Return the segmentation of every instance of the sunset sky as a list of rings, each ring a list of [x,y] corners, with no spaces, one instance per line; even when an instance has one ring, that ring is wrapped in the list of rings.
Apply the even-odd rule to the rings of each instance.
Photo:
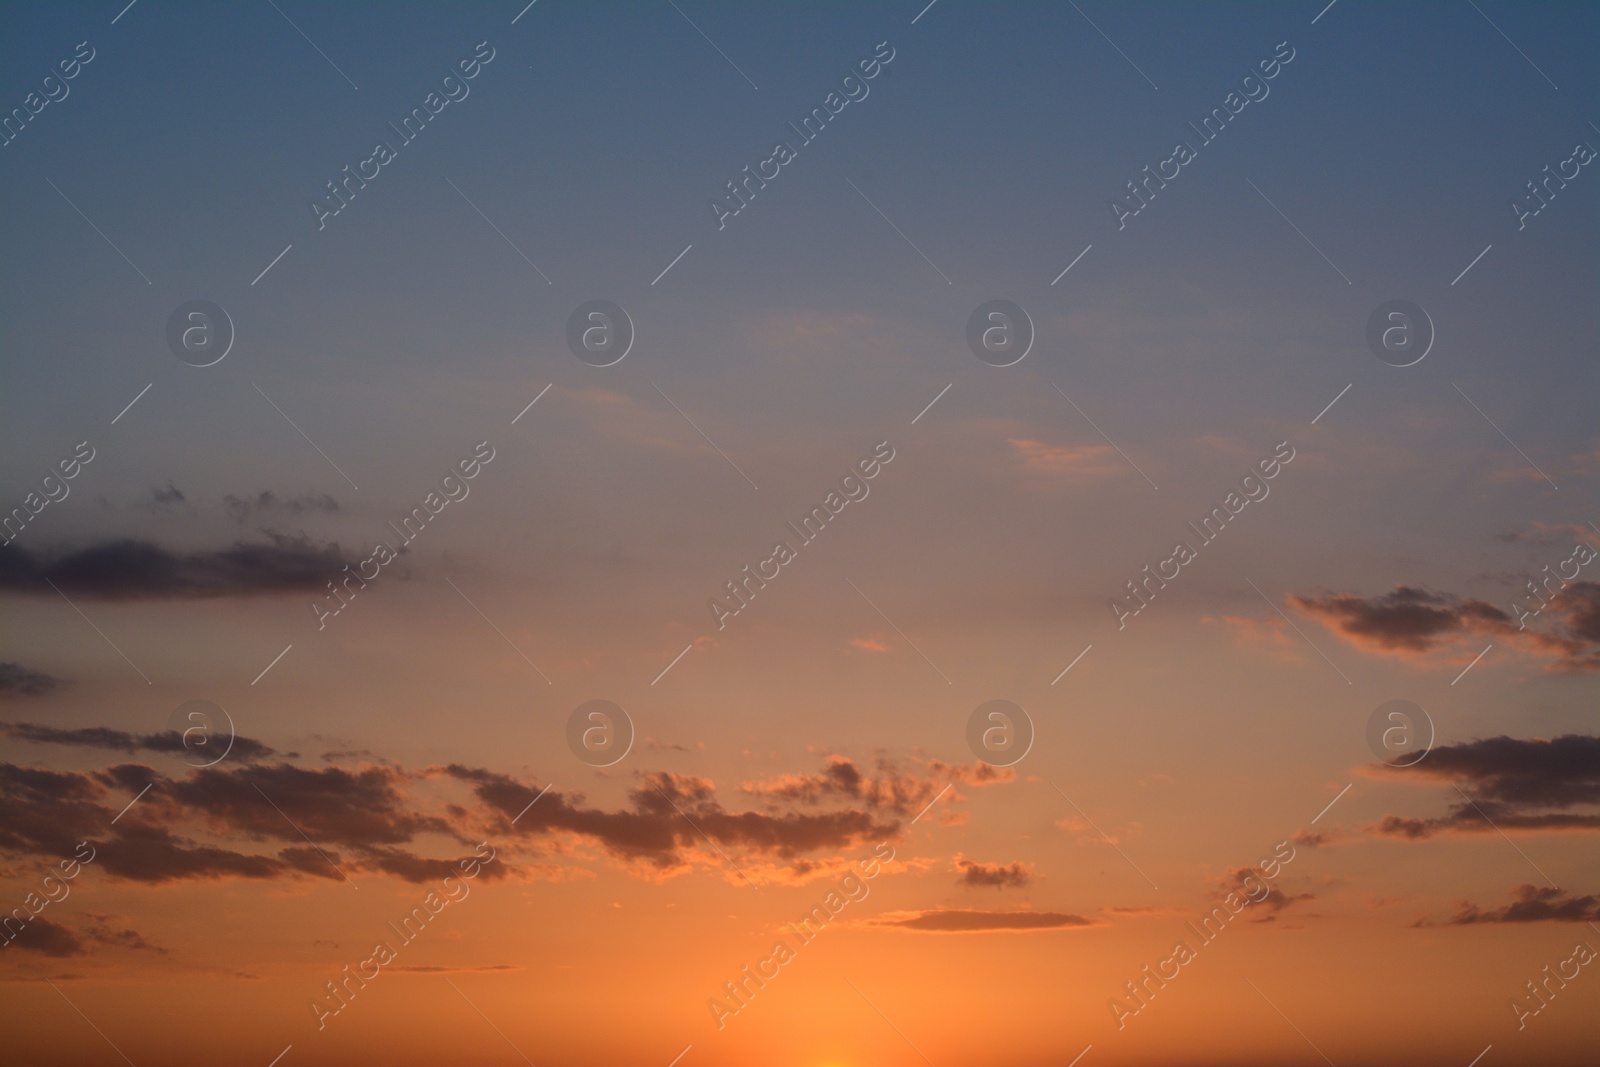
[[[1593,1064],[1600,1041],[1600,106],[1600,7],[1575,3],[720,3],[715,0],[414,4],[95,2],[0,7],[4,449],[0,449],[0,1042],[8,1062],[48,1065],[842,1067]],[[972,346],[996,323],[1026,352]]]

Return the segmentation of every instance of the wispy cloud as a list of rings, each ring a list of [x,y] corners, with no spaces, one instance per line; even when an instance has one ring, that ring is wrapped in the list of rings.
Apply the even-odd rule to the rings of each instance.
[[[1057,475],[1076,475],[1084,477],[1099,477],[1114,474],[1118,469],[1114,460],[1112,447],[1103,445],[1064,446],[1048,444],[1040,440],[1011,438],[1007,440],[1012,447],[1015,455],[1025,468],[1035,473]]]
[[[987,911],[971,909],[932,909],[932,910],[890,913],[871,920],[869,925],[924,932],[949,933],[1011,932],[1020,933],[1088,927],[1097,925],[1095,921],[1080,915],[1056,912],[1014,911]]]
[[[314,545],[309,539],[274,536],[267,543],[238,543],[220,550],[175,551],[150,542],[129,539],[106,542],[86,548],[50,554],[34,553],[16,545],[0,556],[0,590],[30,595],[55,596],[51,582],[65,593],[110,600],[157,600],[278,594],[318,590],[353,559],[346,559],[337,545]]]
[[[13,662],[0,662],[0,696],[15,696],[32,697],[45,695],[66,684],[63,680],[43,672],[34,670]]]

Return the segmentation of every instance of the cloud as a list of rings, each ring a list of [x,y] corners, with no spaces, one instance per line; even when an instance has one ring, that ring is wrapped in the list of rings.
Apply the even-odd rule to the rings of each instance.
[[[0,822],[0,850],[15,854],[36,855],[52,859],[72,854],[77,843],[85,839],[77,831],[91,831],[105,825],[115,811],[108,811],[100,802],[108,797],[110,791],[104,783],[87,774],[79,772],[61,773],[0,763],[0,806],[8,816]]]
[[[1015,781],[1016,771],[1010,768],[1000,768],[977,760],[972,764],[946,764],[938,760],[931,760],[928,764],[930,770],[936,776],[946,777],[952,782],[978,787]]]
[[[1416,840],[1430,837],[1437,833],[1446,831],[1479,832],[1510,829],[1529,831],[1579,831],[1600,830],[1600,815],[1548,813],[1533,815],[1512,815],[1466,804],[1458,806],[1446,817],[1423,819],[1387,815],[1375,826],[1379,834]]]
[[[1492,832],[1496,830],[1555,831],[1600,829],[1600,813],[1568,812],[1573,807],[1600,805],[1600,736],[1566,735],[1550,739],[1518,739],[1502,736],[1435,748],[1421,761],[1403,770],[1408,779],[1427,778],[1454,783],[1465,782],[1467,787],[1454,795],[1448,815],[1424,819],[1387,815],[1373,828],[1380,834],[1416,840],[1442,832]],[[1375,773],[1400,773],[1379,767]]]
[[[1503,736],[1438,747],[1413,768],[1417,773],[1442,779],[1469,779],[1474,785],[1473,792],[1481,797],[1521,805],[1568,807],[1577,804],[1600,804],[1600,736],[1566,735],[1551,739],[1515,739]]]
[[[369,849],[406,843],[425,833],[443,835],[465,845],[472,843],[445,817],[408,811],[403,787],[411,780],[405,772],[390,767],[368,766],[352,771],[337,766],[311,769],[283,763],[227,769],[205,768],[163,786],[151,809],[170,803],[201,813],[226,825],[231,833],[243,833],[259,839],[281,839],[298,845],[309,839]]]
[[[154,504],[163,507],[175,506],[186,501],[186,495],[169,480],[165,489],[156,488],[151,490],[151,497]]]
[[[1142,823],[1136,821],[1130,822],[1120,828],[1108,822],[1098,825],[1092,823],[1080,813],[1063,815],[1052,822],[1055,827],[1073,833],[1075,842],[1082,844],[1105,842],[1118,845],[1125,839],[1125,835],[1134,835],[1143,831]]]
[[[1512,902],[1500,908],[1485,911],[1463,900],[1459,913],[1442,923],[1419,920],[1414,926],[1449,925],[1467,925],[1495,923],[1570,922],[1600,922],[1600,895],[1573,896],[1560,888],[1522,884],[1512,889]]]
[[[692,751],[689,746],[676,742],[667,742],[654,738],[646,737],[643,742],[645,749],[653,751],[665,751],[688,752]],[[694,748],[703,750],[705,746],[703,742],[697,742]]]
[[[915,773],[883,758],[870,777],[837,756],[815,777],[820,789],[776,787],[753,792],[767,810],[729,810],[710,779],[664,772],[638,774],[623,806],[613,810],[588,805],[580,794],[537,790],[497,771],[460,765],[410,769],[389,762],[307,768],[283,761],[231,762],[169,778],[138,762],[70,773],[0,763],[0,853],[55,859],[87,840],[96,849],[95,866],[111,877],[147,883],[225,879],[340,879],[346,874],[371,873],[417,883],[436,881],[454,872],[456,850],[487,840],[531,853],[529,871],[550,877],[549,865],[537,866],[545,852],[568,852],[574,844],[593,843],[647,879],[680,873],[699,863],[738,878],[740,869],[772,867],[771,881],[794,877],[844,850],[897,837],[913,812],[960,781],[1000,781],[974,768],[923,760]],[[105,728],[65,731],[25,724],[6,728],[14,736],[121,751],[166,747],[166,735],[135,735]],[[483,868],[488,878],[508,877],[514,870],[509,859]]]
[[[83,955],[88,953],[82,938],[69,928],[36,916],[17,932],[14,939],[8,943],[8,947],[22,951],[34,952],[53,958],[64,958]]]
[[[244,853],[226,848],[197,844],[164,828],[132,823],[114,828],[111,840],[97,840],[97,862],[108,875],[133,881],[155,884],[189,880],[216,880],[229,877],[252,879],[273,879],[295,871],[316,875],[321,873],[295,855],[279,856]]]
[[[816,774],[781,775],[759,782],[741,783],[741,793],[761,800],[766,811],[730,811],[723,806],[711,779],[662,772],[638,775],[640,785],[628,793],[630,808],[608,811],[587,807],[581,795],[567,795],[552,789],[530,807],[538,793],[530,787],[493,772],[452,765],[443,772],[472,783],[477,797],[499,817],[485,829],[494,839],[571,836],[592,841],[620,859],[642,862],[657,874],[685,869],[694,857],[725,870],[727,850],[785,862],[794,874],[814,864],[806,855],[857,847],[864,843],[896,838],[910,817],[955,782],[983,785],[1015,778],[982,764],[970,767],[928,760],[920,777],[881,757],[870,775],[843,756],[831,756]],[[708,857],[699,852],[706,840],[716,847]]]
[[[87,917],[95,921],[83,931],[84,936],[95,943],[117,948],[140,951],[147,951],[161,955],[168,955],[168,950],[151,943],[135,930],[128,928],[117,929],[110,925],[114,917],[107,915],[96,915],[91,913]]]
[[[347,749],[345,750],[332,750],[321,753],[320,757],[324,762],[336,763],[342,760],[360,760],[381,763],[385,762],[369,749]]]
[[[962,872],[957,884],[973,887],[1019,888],[1027,885],[1031,880],[1031,871],[1024,863],[1016,862],[1006,865],[984,863],[968,860],[958,854],[955,860],[956,869]]]
[[[1145,905],[1147,906],[1112,906],[1100,909],[1108,914],[1123,915],[1180,915],[1185,913],[1182,909],[1170,908],[1163,908]]]
[[[1600,670],[1600,582],[1573,582],[1566,587],[1545,610],[1553,613],[1556,629],[1554,634],[1531,633],[1533,642],[1557,657],[1551,668],[1566,671],[1587,671]]]
[[[110,926],[113,916],[88,913],[89,924],[79,932],[41,917],[34,917],[18,929],[14,926],[8,946],[54,958],[64,958],[90,955],[90,945],[101,945],[113,948],[152,952],[159,955],[168,955],[167,950],[151,943],[133,928]]]
[[[1094,926],[1094,921],[1079,915],[1066,913],[1022,911],[1004,912],[967,909],[932,909],[924,911],[891,913],[869,921],[871,925],[926,932],[957,933],[988,932],[1024,932]]]
[[[1402,585],[1382,597],[1367,597],[1349,592],[1316,598],[1293,595],[1288,599],[1293,606],[1324,623],[1358,646],[1373,651],[1392,653],[1426,653],[1460,634],[1500,635],[1512,630],[1510,615],[1484,601],[1439,594]]]
[[[224,507],[231,518],[240,523],[248,522],[252,517],[272,515],[300,515],[311,512],[336,513],[340,510],[338,502],[331,495],[306,493],[293,497],[281,497],[270,491],[263,491],[253,496],[242,498],[230,494],[223,498]]]
[[[397,964],[382,968],[386,972],[425,974],[476,973],[510,972],[524,970],[521,965],[485,965],[477,966],[459,965],[449,966],[427,965],[401,965]]]
[[[529,809],[536,792],[502,775],[452,765],[447,771],[472,783],[479,798],[506,817],[494,833],[504,837],[533,837],[568,834],[591,839],[619,858],[642,861],[659,870],[680,868],[687,862],[686,854],[700,845],[703,833],[715,846],[791,859],[818,850],[845,848],[897,834],[900,824],[896,819],[878,819],[873,811],[853,808],[823,812],[732,812],[725,810],[715,796],[715,785],[708,779],[663,772],[642,775],[642,784],[629,792],[630,809],[607,811],[584,806],[581,795],[565,795],[553,789]],[[510,820],[526,809],[513,826]]]
[[[1036,473],[1049,474],[1071,474],[1095,477],[1116,473],[1117,467],[1109,458],[1112,448],[1104,445],[1088,445],[1075,447],[1051,445],[1035,439],[1023,439],[1007,438],[1015,454],[1025,468]]]
[[[1586,527],[1578,524],[1550,523],[1535,520],[1525,531],[1519,530],[1506,531],[1495,535],[1496,540],[1509,543],[1523,543],[1543,547],[1559,542],[1574,541],[1583,541],[1591,537],[1591,531]]]
[[[885,653],[890,650],[890,646],[882,640],[880,636],[873,635],[855,638],[849,640],[849,646],[863,651],[879,653]]]
[[[30,669],[13,662],[0,662],[0,696],[39,696],[47,694],[65,684],[62,680],[48,674]]]
[[[93,772],[59,772],[0,763],[0,807],[8,814],[0,829],[0,852],[51,860],[73,853],[79,841],[92,844],[94,866],[112,877],[153,884],[227,878],[270,879],[293,877],[342,878],[329,861],[347,869],[386,873],[414,882],[432,881],[447,872],[444,860],[429,860],[395,847],[421,834],[442,832],[456,840],[462,839],[443,818],[404,810],[404,797],[381,776],[395,773],[384,769],[306,771],[289,765],[205,769],[178,781],[163,779],[152,768],[128,763]],[[232,846],[241,842],[289,842],[275,851],[242,851]],[[148,783],[153,785],[136,806],[121,811]],[[307,845],[299,830],[327,844],[321,850]],[[230,847],[200,842],[201,834],[223,838]],[[504,876],[503,865],[491,865],[482,872],[488,877]],[[335,849],[336,842],[350,846],[354,855],[347,859]]]
[[[1304,658],[1298,636],[1294,634],[1285,620],[1274,616],[1262,619],[1225,615],[1220,617],[1202,616],[1200,621],[1204,624],[1222,623],[1233,637],[1236,647],[1251,652],[1265,649],[1280,659],[1289,662],[1302,662]]]
[[[1303,845],[1309,848],[1315,848],[1342,843],[1348,839],[1348,835],[1344,831],[1337,829],[1322,831],[1302,830],[1293,835],[1292,841],[1298,845]]]
[[[0,733],[14,740],[37,744],[53,744],[119,751],[131,754],[140,751],[175,754],[185,752],[181,732],[174,730],[144,734],[136,734],[105,727],[66,729],[26,723],[0,723]],[[260,760],[278,754],[271,747],[249,738],[236,736],[228,752],[229,758],[245,761]],[[216,738],[219,748],[224,742]]]
[[[553,877],[546,856],[589,843],[631,866],[635,875],[656,880],[704,864],[737,879],[748,869],[771,881],[805,880],[805,870],[823,870],[844,850],[897,837],[914,813],[961,782],[983,785],[1008,780],[990,768],[916,759],[913,769],[882,757],[868,774],[841,757],[831,757],[818,774],[758,782],[735,794],[755,798],[763,809],[729,809],[711,779],[672,773],[639,773],[620,808],[593,807],[578,793],[536,789],[495,770],[457,765],[407,769],[388,761],[365,761],[359,766],[297,766],[261,744],[250,761],[232,761],[169,777],[136,762],[88,771],[59,771],[0,763],[0,853],[53,859],[72,853],[79,840],[93,842],[95,867],[110,876],[148,884],[241,877],[256,880],[334,879],[366,873],[424,884],[453,874],[457,850],[489,839],[531,859],[522,877]],[[23,723],[2,728],[13,738],[114,750],[165,750],[177,744],[169,734],[133,734],[108,728],[60,729]],[[516,869],[510,860],[485,866],[487,878],[509,877]]]
[[[1249,910],[1254,917],[1249,921],[1258,922],[1271,922],[1276,920],[1277,913],[1297,903],[1317,899],[1313,893],[1288,894],[1281,886],[1265,882],[1257,871],[1250,867],[1240,867],[1229,870],[1218,883],[1224,893],[1236,893],[1240,899],[1251,899]],[[1257,899],[1254,894],[1263,884],[1268,886],[1267,894]]]
[[[603,388],[583,388],[568,391],[566,397],[581,418],[594,432],[612,439],[630,442],[651,450],[680,455],[697,453],[705,448],[698,436],[681,433],[682,419],[672,408],[643,403],[623,393]]]
[[[999,769],[983,763],[971,765],[949,765],[937,760],[928,761],[926,778],[902,771],[892,760],[880,759],[873,771],[864,772],[851,760],[842,756],[829,756],[819,772],[778,775],[763,781],[741,783],[741,791],[773,802],[815,806],[826,800],[852,800],[861,802],[871,809],[891,812],[897,815],[915,815],[942,790],[941,781],[979,786],[1013,780],[1016,773],[1010,769]]]
[[[819,343],[831,343],[839,353],[854,355],[867,335],[875,334],[881,337],[884,331],[882,322],[874,316],[858,312],[838,314],[808,310],[794,310],[768,314],[758,321],[759,336],[773,345],[783,345],[802,352]]]
[[[318,590],[352,560],[346,560],[337,545],[315,546],[308,539],[271,535],[271,543],[238,543],[223,550],[178,552],[144,541],[122,539],[50,556],[31,553],[20,547],[0,555],[0,590],[43,596],[53,595],[49,582],[65,593],[112,600],[151,600],[275,594]]]
[[[1470,655],[1478,650],[1461,645],[1486,637],[1548,659],[1549,669],[1566,672],[1600,671],[1600,583],[1581,581],[1567,583],[1536,616],[1516,619],[1488,602],[1401,585],[1387,595],[1370,597],[1355,593],[1340,593],[1317,597],[1291,595],[1289,602],[1363,650],[1417,659],[1441,650]],[[1538,629],[1526,624],[1542,616]]]

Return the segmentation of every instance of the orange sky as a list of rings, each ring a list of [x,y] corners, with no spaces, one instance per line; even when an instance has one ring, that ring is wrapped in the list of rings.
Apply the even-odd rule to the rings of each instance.
[[[841,1067],[1578,1066],[1600,1046],[1600,703],[1600,529],[1594,145],[1594,5],[974,4],[352,4],[118,4],[9,4],[0,12],[5,128],[0,373],[0,852],[0,1045],[8,1062],[51,1065]],[[375,142],[419,106],[431,117],[374,176]]]

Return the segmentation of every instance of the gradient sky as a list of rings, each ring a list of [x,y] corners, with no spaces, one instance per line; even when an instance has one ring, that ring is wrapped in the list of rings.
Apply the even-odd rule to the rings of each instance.
[[[33,916],[0,951],[0,1041],[34,1064],[774,1064],[796,1067],[1250,1064],[1461,1065],[1591,1063],[1600,1037],[1600,965],[1583,966],[1535,1017],[1527,984],[1600,940],[1600,559],[1586,564],[1519,631],[1526,582],[1600,549],[1596,163],[1585,165],[1520,229],[1512,201],[1599,136],[1600,9],[1576,3],[902,4],[201,4],[118,1],[0,8],[4,109],[23,103],[85,40],[94,56],[2,149],[4,509],[24,504],[84,441],[95,457],[0,550],[0,909]],[[725,627],[707,605],[883,441],[893,461]],[[405,552],[321,630],[312,604],[484,440],[495,456]],[[894,52],[867,88],[722,230],[708,204],[868,57]],[[484,41],[494,59],[322,230],[311,204]],[[496,859],[333,1018],[310,1005],[484,841]],[[735,1015],[708,1005],[884,843],[895,857]],[[1366,742],[1369,716],[1390,699],[1417,703],[1435,726],[1433,750],[1412,768],[1386,769]],[[625,360],[600,369],[567,350],[567,317],[595,298],[625,307],[638,335]],[[992,298],[1023,306],[1037,335],[1022,363],[989,367],[967,348],[967,317]],[[994,698],[1024,707],[1037,735],[1025,759],[997,771],[967,746],[968,716]],[[237,339],[216,366],[190,367],[167,349],[168,316],[195,298],[226,309]],[[568,749],[568,716],[592,698],[619,703],[637,735],[626,758],[597,770]],[[1398,298],[1425,308],[1437,338],[1414,367],[1381,363],[1364,339],[1373,309]],[[175,756],[174,709],[198,699],[225,707],[237,735],[226,759],[200,771]],[[1284,441],[1294,456],[1212,544],[1188,530]],[[1189,928],[1279,848],[1272,892],[1203,948]],[[1197,156],[1120,230],[1111,200],[1183,139]],[[1212,143],[1191,131],[1260,60],[1294,55]],[[1125,627],[1109,604],[1186,539],[1198,555]],[[1135,1016],[1125,987],[1183,940],[1199,951]],[[97,850],[56,902],[29,898],[82,840]]]

